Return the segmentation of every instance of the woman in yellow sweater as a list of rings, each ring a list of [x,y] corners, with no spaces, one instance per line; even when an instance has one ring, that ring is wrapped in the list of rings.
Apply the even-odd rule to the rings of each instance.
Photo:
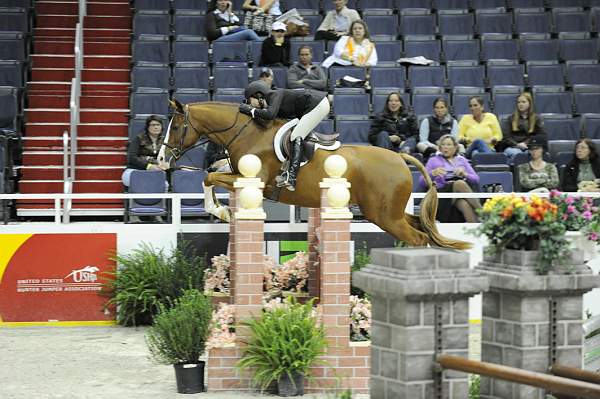
[[[483,99],[478,96],[469,97],[469,107],[472,115],[466,115],[461,118],[458,127],[458,138],[467,148],[466,156],[469,158],[475,153],[482,152],[494,152],[494,145],[502,139],[502,132],[497,118],[493,113],[485,112]]]

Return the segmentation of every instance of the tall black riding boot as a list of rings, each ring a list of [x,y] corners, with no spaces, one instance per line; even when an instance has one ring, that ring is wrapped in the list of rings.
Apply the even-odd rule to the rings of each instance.
[[[291,191],[295,191],[295,187],[298,170],[299,169],[302,157],[302,138],[298,136],[292,143],[291,147],[291,151],[289,163],[288,170],[282,174],[280,182],[278,185],[280,187],[285,187]]]

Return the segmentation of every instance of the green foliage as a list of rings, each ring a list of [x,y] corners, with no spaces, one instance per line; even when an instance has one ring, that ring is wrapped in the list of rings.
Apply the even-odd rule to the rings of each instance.
[[[170,306],[171,302],[182,294],[183,290],[190,288],[202,289],[204,272],[206,263],[203,258],[196,256],[194,248],[188,243],[183,242],[178,248],[172,249],[171,253],[167,255],[163,249],[157,249],[146,243],[124,255],[117,254],[114,258],[118,264],[117,271],[108,273],[104,277],[103,294],[110,297],[106,307],[117,306],[117,322],[122,325],[131,326],[150,324],[160,305]]]
[[[362,269],[366,265],[370,262],[370,257],[366,242],[363,241],[361,248],[355,249],[354,256],[354,261],[351,267],[351,272],[357,271]],[[366,297],[366,293],[358,287],[351,285],[351,295],[355,295],[362,298]]]
[[[473,374],[469,376],[469,399],[480,399],[480,388],[481,378],[479,375]]]
[[[147,333],[146,340],[152,357],[158,362],[163,364],[196,363],[205,349],[207,339],[210,333],[210,324],[212,313],[212,303],[196,289],[184,290],[181,297],[175,300],[171,308],[162,304],[158,305],[159,311],[154,320],[154,324]]]
[[[313,312],[314,299],[304,304],[297,303],[293,297],[288,297],[284,306],[277,307],[270,311],[263,312],[260,318],[254,318],[244,324],[249,328],[250,336],[242,358],[237,365],[242,370],[253,369],[253,383],[263,391],[268,388],[271,383],[279,380],[282,375],[287,374],[291,379],[292,373],[297,372],[307,376],[311,365],[316,362],[318,357],[324,355],[327,344],[325,331],[323,327],[317,320]]]

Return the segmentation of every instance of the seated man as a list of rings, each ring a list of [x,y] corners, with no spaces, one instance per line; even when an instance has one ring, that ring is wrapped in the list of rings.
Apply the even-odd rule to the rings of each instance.
[[[288,69],[287,76],[287,88],[294,89],[304,88],[322,91],[327,91],[327,76],[320,66],[312,64],[312,49],[309,45],[304,45],[299,48],[298,54],[299,56],[299,61],[295,63]]]
[[[356,10],[347,8],[347,0],[333,0],[335,9],[328,12],[320,26],[318,28],[315,36],[315,40],[328,40],[337,41],[342,36],[348,34],[351,23],[360,19],[360,16]]]

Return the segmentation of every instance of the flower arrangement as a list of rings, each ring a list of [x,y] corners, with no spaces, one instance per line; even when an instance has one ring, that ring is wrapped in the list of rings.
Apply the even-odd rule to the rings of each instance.
[[[371,302],[366,298],[359,298],[358,296],[350,295],[350,325],[351,341],[366,341],[370,339],[371,325]]]
[[[488,238],[490,245],[487,250],[492,254],[503,248],[525,250],[538,250],[538,273],[545,274],[550,270],[555,263],[561,263],[569,251],[569,244],[565,237],[566,226],[559,211],[559,207],[548,199],[533,196],[529,199],[512,195],[510,196],[498,196],[488,199],[479,213],[481,223],[473,232],[479,235],[484,235]]]
[[[580,231],[591,241],[600,245],[600,215],[599,208],[593,204],[593,199],[579,196],[573,196],[554,190],[550,192],[550,202],[554,204],[558,207],[558,212],[561,216],[560,218],[565,225],[567,231]]]
[[[211,322],[211,333],[207,343],[207,348],[222,347],[235,341],[235,328],[234,324],[235,320],[234,313],[234,306],[221,302],[216,310],[213,310]]]
[[[293,258],[279,265],[270,257],[265,263],[265,291],[284,291],[301,292],[306,290],[308,278],[308,254],[304,252],[297,252]]]
[[[205,271],[204,292],[219,292],[225,294],[229,294],[230,282],[230,260],[228,256],[222,254],[218,256],[214,256],[211,260],[211,268]]]

